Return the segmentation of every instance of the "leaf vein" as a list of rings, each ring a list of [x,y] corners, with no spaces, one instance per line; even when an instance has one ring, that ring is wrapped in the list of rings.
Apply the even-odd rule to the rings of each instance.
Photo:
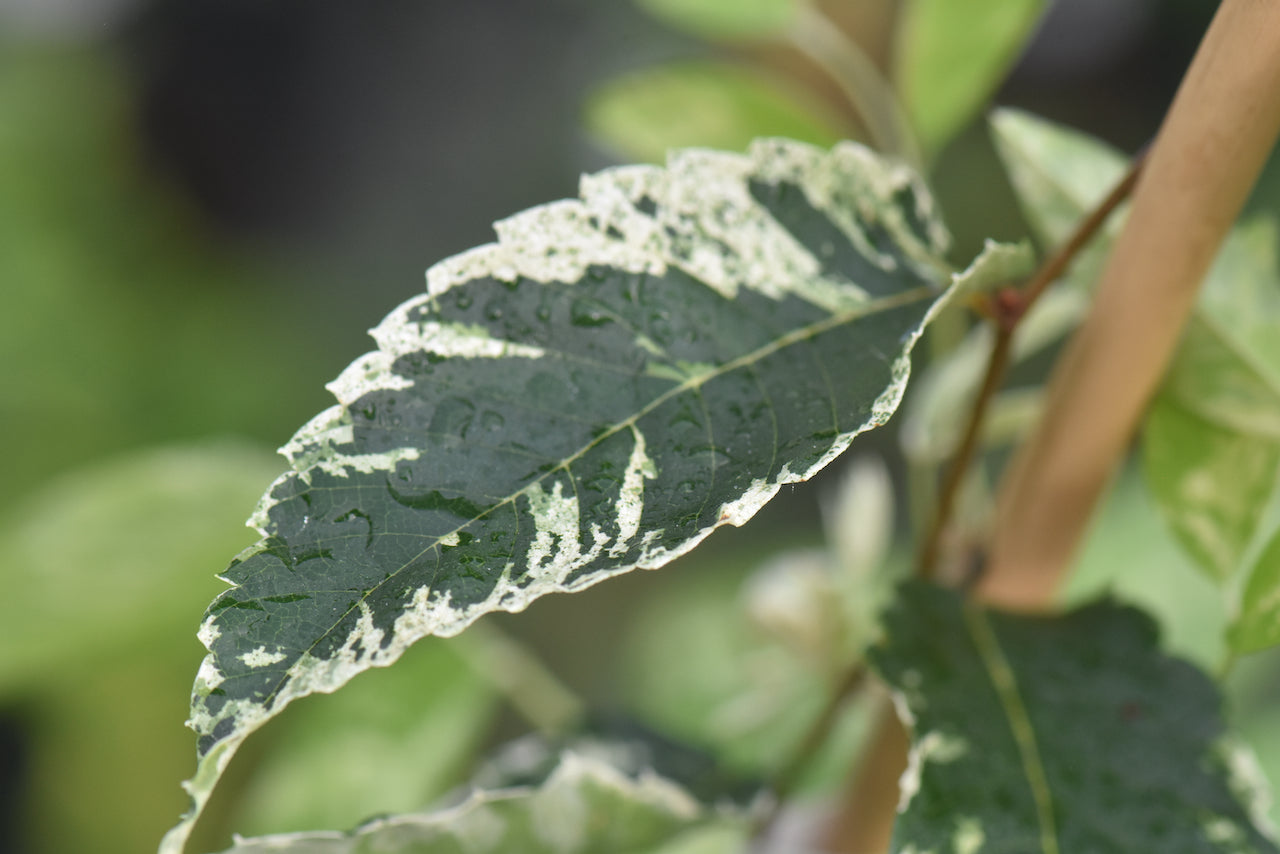
[[[1054,813],[1053,796],[1049,786],[1034,731],[1026,707],[1018,690],[1017,678],[1002,649],[985,611],[970,603],[964,603],[963,610],[965,623],[1004,712],[1022,764],[1023,770],[1034,802],[1039,832],[1040,849],[1045,854],[1060,854]]]

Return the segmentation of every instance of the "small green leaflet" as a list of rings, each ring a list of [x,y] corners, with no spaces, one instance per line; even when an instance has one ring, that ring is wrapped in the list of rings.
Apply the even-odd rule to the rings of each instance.
[[[982,109],[1020,53],[1047,4],[1042,0],[913,0],[905,5],[897,37],[895,70],[902,99],[923,148],[934,156]]]
[[[991,136],[1023,213],[1037,240],[1046,251],[1061,245],[1071,234],[1082,217],[1097,206],[1124,176],[1127,157],[1120,151],[1089,135],[1020,110],[1000,109],[991,114]],[[1124,217],[1125,205],[1103,226],[1103,232],[1075,258],[1063,281],[1068,288],[1091,293]]]
[[[1259,555],[1244,591],[1242,611],[1228,630],[1227,637],[1232,649],[1238,653],[1247,653],[1261,650],[1280,643],[1280,530],[1278,530]]]
[[[828,147],[847,134],[837,132],[843,123],[803,91],[765,73],[724,61],[685,61],[643,69],[609,81],[593,92],[586,106],[585,123],[593,135],[628,158],[649,162],[662,162],[670,149],[695,145],[733,151],[745,150],[753,139],[764,136],[781,136]]]
[[[1146,423],[1144,433],[1144,462],[1149,482],[1170,524],[1187,550],[1213,578],[1224,582],[1240,570],[1249,548],[1264,526],[1266,505],[1280,485],[1280,352],[1274,331],[1280,327],[1280,281],[1276,261],[1276,228],[1271,221],[1256,221],[1236,226],[1210,272],[1197,310],[1186,331]]]
[[[990,123],[993,140],[1024,214],[1036,237],[1046,247],[1054,247],[1066,240],[1083,215],[1095,207],[1124,175],[1126,158],[1121,152],[1084,133],[1016,109],[1003,108],[993,112]]]
[[[621,852],[658,854],[690,840],[701,842],[695,850],[709,854],[732,854],[740,849],[748,833],[742,812],[704,806],[679,785],[647,769],[635,775],[622,770],[605,757],[569,751],[563,754],[550,774],[538,784],[490,790],[476,789],[457,805],[437,811],[376,819],[349,833],[312,833],[284,834],[240,840],[224,854],[354,854],[373,851],[395,854],[586,854]]]
[[[912,748],[891,850],[968,854],[979,851],[1058,852],[1277,852],[1277,846],[1264,834],[1266,789],[1251,755],[1225,739],[1218,694],[1210,679],[1191,665],[1160,653],[1153,621],[1139,611],[1106,600],[1058,617],[1022,617],[984,611],[941,589],[917,583],[907,586],[886,619],[886,643],[872,650],[871,659],[892,688],[899,713],[912,731]]]
[[[656,568],[691,549],[720,525],[742,525],[785,484],[809,478],[895,410],[905,388],[911,347],[946,296],[941,255],[948,239],[916,175],[850,142],[828,151],[781,140],[762,140],[743,155],[694,150],[675,153],[666,167],[626,166],[583,178],[580,198],[537,207],[497,224],[498,241],[439,263],[428,272],[428,292],[394,310],[372,333],[380,348],[358,359],[329,387],[340,403],[315,417],[282,450],[294,467],[271,487],[251,521],[264,538],[237,558],[222,576],[233,586],[211,604],[199,635],[209,651],[194,686],[191,724],[200,737],[192,810],[161,846],[177,853],[224,766],[246,736],[298,696],[335,690],[365,668],[390,665],[415,639],[456,634],[486,612],[520,610],[547,592],[572,592],[634,568]]]

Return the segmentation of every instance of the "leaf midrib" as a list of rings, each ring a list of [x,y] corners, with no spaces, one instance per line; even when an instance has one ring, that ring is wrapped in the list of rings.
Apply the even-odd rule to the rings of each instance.
[[[1003,711],[1020,758],[1024,775],[1034,801],[1042,854],[1060,854],[1053,804],[1053,795],[1048,783],[1032,724],[1018,689],[1016,676],[1003,651],[985,610],[966,601],[962,606],[966,626]]]

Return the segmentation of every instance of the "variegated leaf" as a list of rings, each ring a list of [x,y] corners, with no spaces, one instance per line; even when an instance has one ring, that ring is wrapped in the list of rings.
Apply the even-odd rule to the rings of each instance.
[[[727,806],[719,809],[701,804],[681,786],[647,769],[634,774],[617,767],[604,756],[566,751],[546,779],[537,784],[489,790],[477,789],[455,806],[431,812],[375,819],[349,833],[332,832],[284,834],[240,840],[223,854],[353,854],[376,851],[386,854],[510,854],[593,854],[597,852],[659,853],[666,846],[694,838],[717,840],[696,850],[724,854],[739,850],[748,833],[744,814]]]
[[[400,306],[372,332],[380,348],[358,359],[329,387],[340,402],[305,425],[283,450],[294,468],[273,485],[251,521],[264,536],[223,574],[232,586],[211,605],[199,636],[210,650],[193,688],[192,725],[200,735],[192,811],[166,839],[163,851],[177,851],[218,777],[242,739],[298,696],[335,690],[365,668],[388,665],[421,636],[456,634],[485,612],[521,610],[540,595],[577,590],[633,568],[655,568],[686,552],[720,525],[744,523],[784,484],[806,479],[840,454],[857,434],[885,422],[902,397],[912,344],[945,295],[939,258],[947,238],[927,194],[914,174],[851,143],[827,150],[768,139],[741,156],[696,150],[677,153],[666,167],[622,167],[583,178],[580,198],[535,208],[497,224],[498,241],[447,260],[429,270],[427,293]],[[983,276],[981,260],[965,281]]]
[[[1103,601],[1057,617],[1026,617],[987,612],[948,591],[917,583],[907,587],[886,620],[886,642],[872,651],[872,660],[892,687],[900,715],[911,729],[912,743],[891,850],[895,852],[1024,852],[1139,851],[1274,854],[1279,850],[1268,834],[1265,782],[1250,754],[1225,735],[1218,692],[1208,677],[1188,663],[1161,654],[1153,621],[1138,610]]]

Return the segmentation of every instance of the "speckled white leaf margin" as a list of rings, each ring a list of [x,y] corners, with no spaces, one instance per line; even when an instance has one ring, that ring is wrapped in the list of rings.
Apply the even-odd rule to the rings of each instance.
[[[454,323],[418,322],[416,308],[458,286],[479,278],[575,283],[594,265],[657,275],[674,266],[729,299],[745,289],[773,298],[796,297],[829,312],[830,319],[771,344],[775,350],[822,331],[912,300],[929,306],[891,364],[891,378],[862,424],[836,437],[823,458],[799,472],[785,466],[771,481],[758,480],[720,508],[719,520],[673,548],[658,546],[639,525],[645,486],[655,470],[634,417],[615,428],[632,436],[635,445],[614,510],[615,533],[584,543],[577,535],[577,500],[558,492],[561,484],[532,483],[523,490],[541,533],[528,558],[537,571],[534,583],[518,588],[505,574],[487,599],[462,608],[451,604],[449,592],[423,589],[386,639],[362,601],[359,624],[336,655],[321,661],[304,654],[268,708],[252,699],[229,699],[212,718],[197,700],[218,688],[225,678],[211,653],[197,675],[190,726],[206,736],[220,726],[219,737],[185,785],[193,807],[161,843],[161,854],[179,854],[217,780],[244,739],[297,697],[334,691],[368,667],[391,665],[408,646],[422,637],[455,635],[485,612],[522,610],[532,599],[550,592],[577,590],[634,568],[656,568],[691,550],[718,526],[743,524],[786,484],[807,479],[844,451],[857,434],[884,423],[900,404],[909,375],[911,346],[954,291],[931,286],[921,292],[874,299],[846,278],[825,273],[823,264],[752,196],[751,181],[788,182],[803,191],[806,201],[879,268],[892,272],[905,263],[924,281],[945,282],[949,275],[941,258],[949,240],[926,189],[913,171],[849,142],[828,151],[783,140],[760,140],[745,155],[696,150],[674,152],[666,168],[630,165],[583,177],[580,198],[537,207],[496,224],[498,241],[443,261],[427,271],[428,292],[395,309],[372,333],[380,348],[357,359],[329,386],[339,403],[313,418],[281,450],[293,467],[284,477],[309,481],[315,471],[337,478],[394,470],[399,462],[416,460],[419,450],[408,446],[377,454],[344,454],[353,432],[350,404],[373,390],[404,388],[407,381],[392,370],[397,357],[417,352],[468,359],[539,359],[539,348],[492,338],[484,328]],[[1008,268],[1009,249],[990,245],[973,267],[951,279],[967,288]],[[722,366],[687,365],[676,390],[694,388],[761,355],[762,350]],[[601,555],[619,558],[639,542],[639,558],[580,579],[573,572]],[[238,656],[246,667],[281,662],[278,651],[263,645]],[[267,538],[274,485],[249,521]],[[896,256],[880,251],[865,221],[890,232],[900,251]],[[221,631],[212,614],[201,628],[200,639],[210,648]],[[639,212],[649,199],[656,214]],[[240,557],[266,548],[260,543]],[[915,209],[902,210],[904,197]]]
[[[458,804],[442,810],[375,819],[348,833],[332,832],[279,834],[249,839],[239,838],[224,854],[352,854],[363,852],[447,854],[464,851],[474,854],[593,854],[602,850],[639,852],[656,849],[687,831],[713,824],[746,829],[746,815],[727,806],[706,807],[676,783],[648,771],[632,777],[597,756],[566,752],[548,778],[539,785],[492,790],[474,790]]]

